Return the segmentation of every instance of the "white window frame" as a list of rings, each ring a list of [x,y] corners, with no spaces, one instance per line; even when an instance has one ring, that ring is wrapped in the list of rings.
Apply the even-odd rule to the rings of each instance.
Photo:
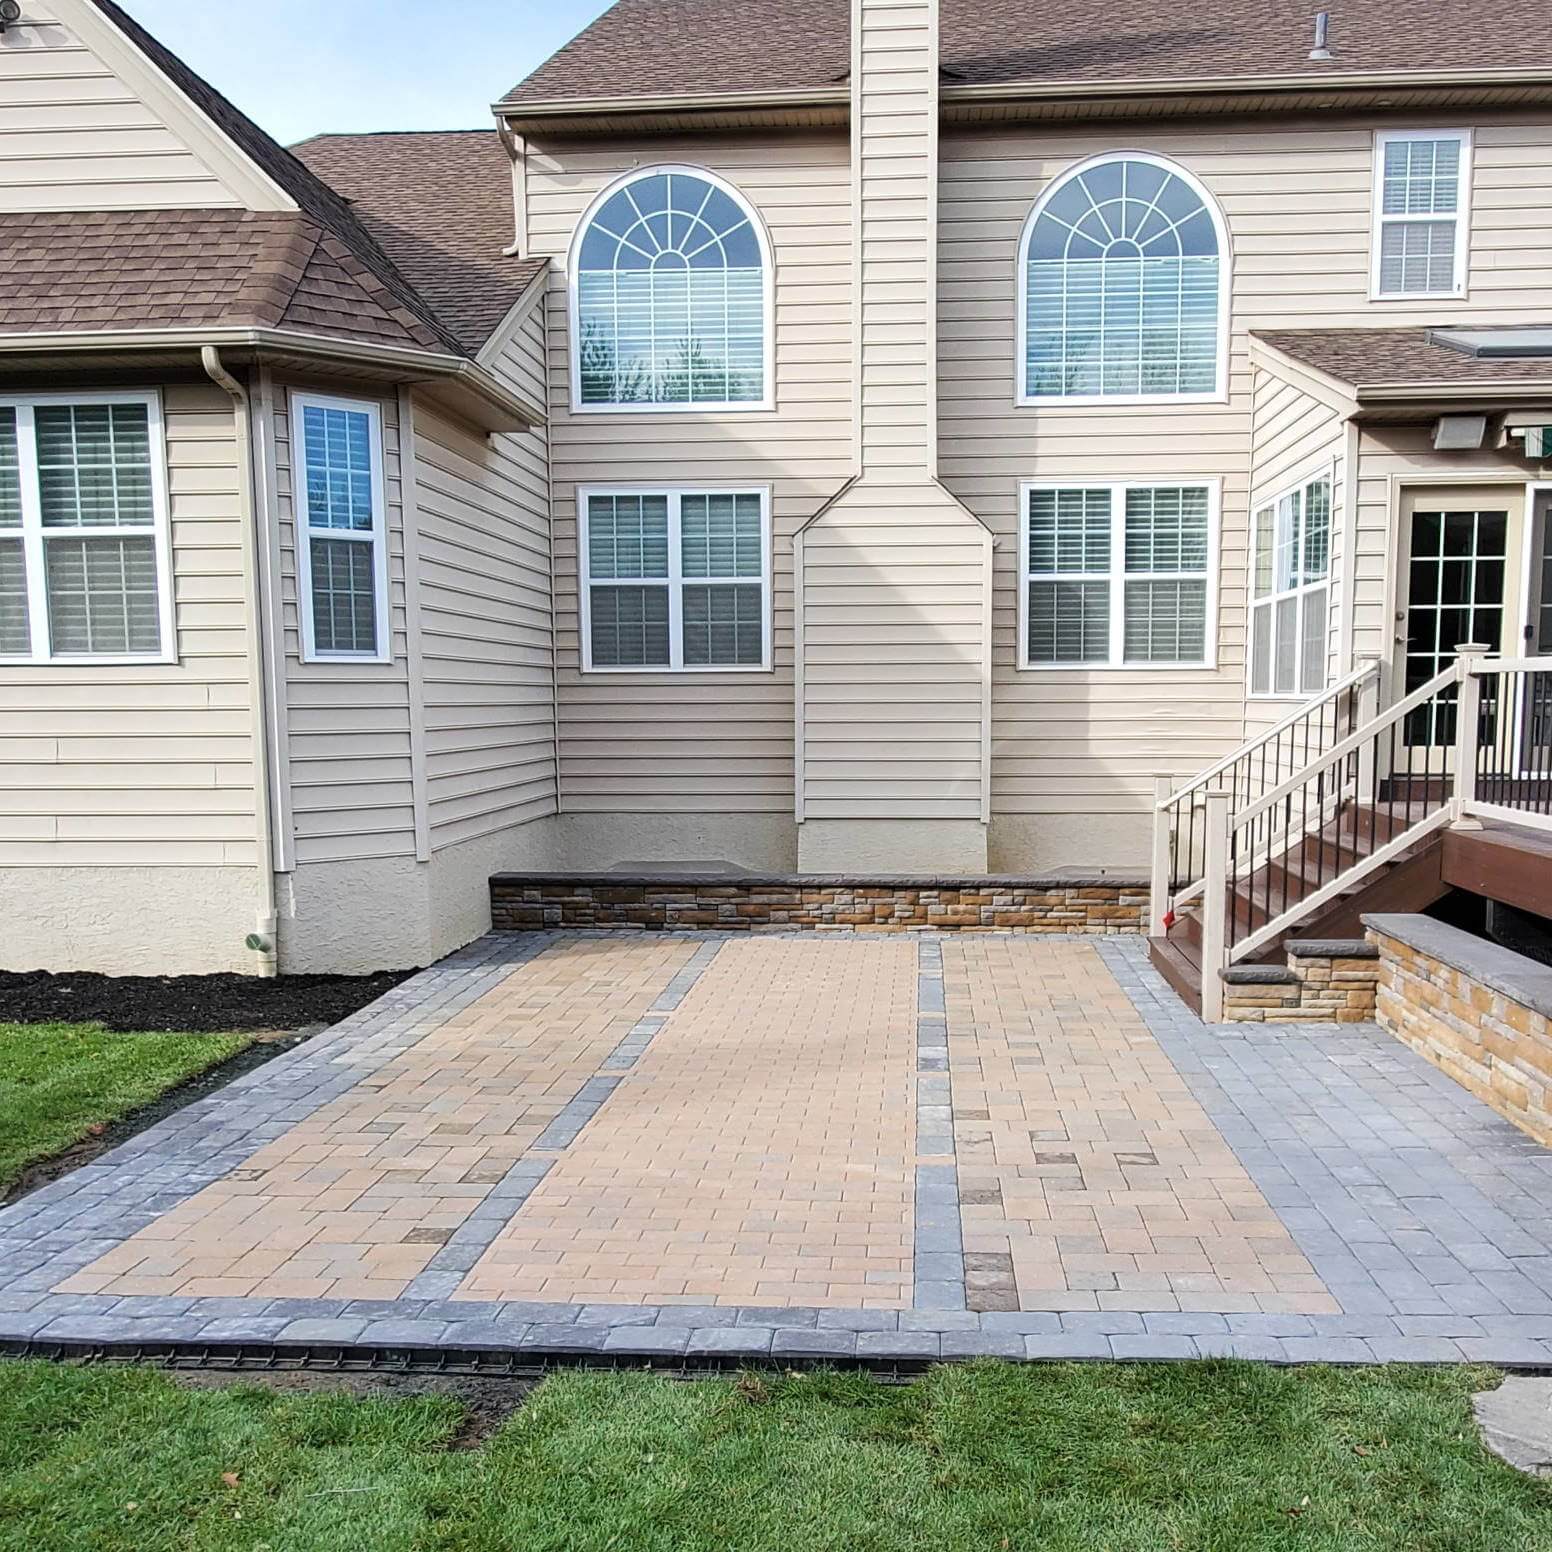
[[[1469,287],[1469,252],[1473,171],[1473,134],[1469,128],[1376,131],[1374,136],[1371,187],[1371,256],[1369,286],[1369,300],[1403,302],[1436,299],[1464,299]],[[1394,142],[1456,140],[1460,148],[1456,210],[1453,218],[1456,226],[1452,288],[1442,291],[1384,291],[1381,284],[1382,237],[1386,226],[1435,222],[1449,218],[1439,214],[1386,215],[1383,209],[1385,148]]]
[[[733,485],[658,485],[623,483],[577,487],[577,524],[582,672],[591,674],[722,675],[771,672],[773,663],[771,487],[767,486]],[[597,496],[632,496],[665,497],[668,502],[668,576],[640,579],[640,585],[668,588],[670,663],[647,665],[594,665],[592,653],[590,545],[588,527],[590,498]],[[762,563],[760,577],[684,578],[682,546],[682,498],[700,496],[758,496],[760,505]],[[683,660],[682,594],[685,586],[752,585],[758,582],[762,596],[762,658],[760,664],[726,665],[686,665]],[[638,585],[631,578],[599,578],[596,585]]]
[[[1094,155],[1063,170],[1050,180],[1027,216],[1018,244],[1015,283],[1016,339],[1015,406],[1025,408],[1109,408],[1143,404],[1180,405],[1228,402],[1232,280],[1232,251],[1228,224],[1216,199],[1197,176],[1176,161],[1140,150],[1115,150]],[[1093,168],[1114,161],[1134,161],[1148,164],[1181,179],[1202,201],[1216,231],[1219,247],[1219,290],[1217,306],[1217,346],[1215,387],[1209,391],[1186,393],[1038,396],[1028,394],[1028,251],[1035,226],[1046,205],[1068,182]]]
[[[1019,487],[1018,669],[1041,673],[1190,672],[1216,670],[1218,655],[1219,542],[1222,482],[1220,477],[1164,475],[1156,476],[1129,476],[1122,480],[1050,479],[1023,481]],[[1191,572],[1126,573],[1125,566],[1125,497],[1128,490],[1161,488],[1198,488],[1206,491],[1208,518],[1204,657],[1200,660],[1160,662],[1130,662],[1125,659],[1125,585],[1128,575],[1139,581],[1198,580],[1202,574]],[[1031,575],[1030,566],[1029,496],[1035,490],[1081,490],[1101,489],[1111,491],[1110,569],[1106,573],[1088,573],[1082,580],[1108,582],[1110,590],[1109,655],[1105,661],[1057,663],[1031,661],[1029,654],[1029,585],[1031,581],[1077,578],[1069,573]]]
[[[302,662],[312,664],[387,664],[392,662],[392,633],[387,524],[385,465],[382,405],[376,401],[293,390],[288,397],[293,458],[292,483],[299,622]],[[313,407],[365,414],[369,420],[369,446],[372,462],[373,523],[370,531],[311,526],[307,485],[305,408]],[[322,651],[316,646],[313,612],[312,538],[372,543],[376,645],[373,651]]]
[[[1246,612],[1245,684],[1247,700],[1259,702],[1301,702],[1323,693],[1331,681],[1330,622],[1334,599],[1337,479],[1334,462],[1327,461],[1308,469],[1301,478],[1279,486],[1274,492],[1253,502],[1250,509]],[[1305,537],[1303,499],[1309,485],[1325,481],[1328,491],[1327,569],[1323,578],[1280,590],[1276,587],[1276,549],[1278,512],[1283,501],[1297,495],[1301,503],[1298,556],[1301,575]],[[1316,690],[1302,688],[1303,649],[1305,616],[1309,595],[1322,589],[1326,595],[1322,683]],[[1276,615],[1278,602],[1291,598],[1297,600],[1294,649],[1296,656],[1294,689],[1277,691]],[[1255,616],[1259,607],[1272,609],[1272,653],[1268,691],[1255,691]],[[1262,513],[1270,513],[1272,528],[1273,590],[1264,596],[1256,595],[1256,568]]]
[[[769,412],[775,410],[775,298],[776,277],[774,253],[767,228],[758,210],[739,189],[707,168],[689,164],[665,163],[635,168],[609,182],[592,200],[574,230],[567,257],[570,406],[574,415],[729,414]],[[581,398],[579,265],[582,246],[595,216],[613,195],[634,182],[662,174],[684,175],[706,181],[735,202],[747,215],[761,251],[763,283],[762,329],[763,333],[763,397],[759,400],[682,403],[585,404]]]
[[[0,396],[0,406],[16,410],[22,528],[0,531],[0,537],[22,539],[26,575],[30,651],[26,654],[0,654],[0,665],[45,665],[164,664],[177,662],[164,413],[159,390],[9,394]],[[135,404],[147,408],[153,516],[150,528],[99,525],[44,527],[35,432],[35,408],[48,405],[96,405]],[[45,553],[49,537],[122,538],[148,535],[153,539],[157,582],[159,647],[151,653],[53,653],[50,635]]]

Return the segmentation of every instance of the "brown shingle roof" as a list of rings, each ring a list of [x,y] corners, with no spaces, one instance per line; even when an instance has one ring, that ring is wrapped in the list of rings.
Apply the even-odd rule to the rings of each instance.
[[[296,202],[303,214],[334,237],[374,279],[377,288],[398,312],[415,315],[422,329],[440,348],[462,353],[463,349],[454,333],[388,258],[349,203],[144,29],[113,0],[92,0],[99,10],[232,141]]]
[[[469,351],[479,350],[546,262],[503,256],[514,235],[511,163],[494,130],[475,131],[316,136],[292,148],[297,157],[348,200],[383,250]]]
[[[1306,7],[1283,0],[1180,0],[1166,7],[1146,0],[942,0],[941,68],[945,85],[1075,81],[1172,80],[1474,68],[1552,68],[1552,11],[1515,0],[1474,0],[1470,6],[1444,6],[1436,0],[1324,0]],[[818,89],[844,82],[849,68],[848,0],[764,0],[759,4],[734,4],[727,0],[618,0],[613,7],[512,91],[515,103],[592,98]],[[1309,60],[1315,9],[1330,10],[1332,61],[1318,65]]]
[[[0,333],[106,332],[210,326],[288,328],[355,341],[434,351],[446,350],[439,336],[336,236],[305,215],[224,210],[168,210],[139,212],[57,212],[9,214],[0,220]]]
[[[1436,384],[1462,387],[1552,379],[1552,359],[1546,356],[1478,357],[1433,341],[1427,328],[1341,329],[1255,331],[1255,337],[1294,360],[1347,384],[1370,389],[1397,388]]]

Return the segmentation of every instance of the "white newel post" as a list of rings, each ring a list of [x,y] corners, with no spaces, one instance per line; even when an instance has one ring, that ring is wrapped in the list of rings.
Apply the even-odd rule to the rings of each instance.
[[[1226,967],[1228,866],[1231,798],[1229,792],[1215,791],[1207,794],[1201,957],[1203,1017],[1207,1023],[1221,1022],[1225,995],[1221,972]]]
[[[1482,829],[1480,821],[1469,814],[1469,806],[1475,799],[1479,753],[1478,744],[1480,728],[1481,680],[1473,670],[1490,651],[1482,644],[1463,644],[1458,647],[1459,682],[1452,821],[1455,827],[1465,829]]]
[[[1162,806],[1172,796],[1173,782],[1169,775],[1155,774],[1153,788],[1154,801],[1150,885],[1150,936],[1165,937],[1167,930],[1166,918],[1170,905],[1172,817],[1168,809]]]

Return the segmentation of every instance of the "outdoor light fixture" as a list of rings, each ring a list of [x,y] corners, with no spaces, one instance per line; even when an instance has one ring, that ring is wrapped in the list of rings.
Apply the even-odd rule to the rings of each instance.
[[[18,0],[0,0],[0,33],[4,32],[8,27],[21,19],[21,6]]]

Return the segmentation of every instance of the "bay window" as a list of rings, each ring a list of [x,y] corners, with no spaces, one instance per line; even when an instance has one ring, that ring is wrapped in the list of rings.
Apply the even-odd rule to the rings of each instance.
[[[1258,696],[1284,697],[1316,694],[1326,685],[1331,523],[1331,478],[1322,475],[1308,479],[1257,509],[1253,518],[1251,629],[1251,694]]]
[[[382,664],[390,660],[386,513],[380,409],[376,403],[296,393],[291,400],[296,462],[296,519],[302,653],[304,661],[353,661]]]

